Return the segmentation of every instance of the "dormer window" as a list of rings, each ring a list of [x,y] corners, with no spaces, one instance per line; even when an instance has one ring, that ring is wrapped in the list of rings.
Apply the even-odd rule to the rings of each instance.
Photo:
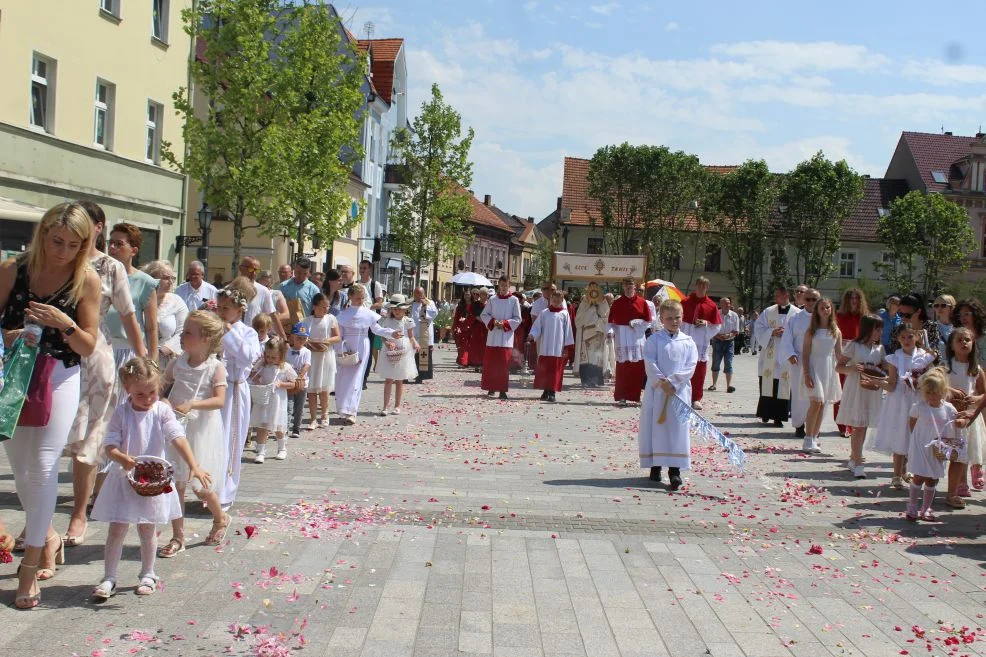
[[[877,209],[877,211],[878,217],[883,218],[889,217],[890,215],[890,209],[881,207]]]
[[[948,182],[945,172],[941,171],[933,171],[931,172],[934,182],[941,184],[944,184]]]

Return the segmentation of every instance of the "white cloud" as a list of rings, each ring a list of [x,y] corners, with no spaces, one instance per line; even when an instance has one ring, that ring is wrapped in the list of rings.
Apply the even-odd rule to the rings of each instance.
[[[903,68],[904,75],[933,85],[952,85],[981,84],[986,83],[986,66],[965,64],[961,65],[953,64],[948,64],[939,60],[929,59],[913,60],[906,62]]]
[[[531,52],[531,57],[536,60],[543,60],[549,58],[553,52],[551,48],[545,48],[543,49],[535,50]]]
[[[793,73],[797,71],[812,70],[824,71],[843,70],[870,71],[886,67],[891,62],[886,56],[873,52],[861,45],[853,45],[830,42],[790,42],[767,40],[713,45],[711,49],[712,53],[738,59],[752,64],[763,70],[772,70],[779,73]]]
[[[620,8],[620,4],[615,2],[608,2],[608,3],[590,6],[591,11],[603,15],[610,15]]]
[[[532,11],[537,8],[538,4],[537,0],[529,0],[523,4],[523,9],[528,12]]]
[[[664,30],[669,32],[672,31],[676,31],[680,29],[678,22],[670,21],[664,26]]]

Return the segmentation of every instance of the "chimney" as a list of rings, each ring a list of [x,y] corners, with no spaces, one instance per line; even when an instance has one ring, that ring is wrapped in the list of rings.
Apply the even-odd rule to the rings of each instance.
[[[562,207],[562,201],[563,197],[559,196],[558,198],[557,196],[557,202],[556,209],[559,213],[560,212]]]
[[[534,218],[533,216],[529,216],[527,219],[528,222],[530,223],[534,223]]]
[[[492,206],[492,199],[491,195],[487,194],[485,195],[484,196],[484,205],[489,206],[487,207]]]
[[[948,136],[953,136],[953,132],[951,131],[947,131],[943,133],[945,134],[943,135]]]

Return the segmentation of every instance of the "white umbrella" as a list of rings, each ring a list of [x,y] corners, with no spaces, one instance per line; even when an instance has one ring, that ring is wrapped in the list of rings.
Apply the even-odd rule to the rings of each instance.
[[[462,272],[451,277],[454,284],[466,286],[473,286],[492,287],[493,283],[486,277],[473,272]]]

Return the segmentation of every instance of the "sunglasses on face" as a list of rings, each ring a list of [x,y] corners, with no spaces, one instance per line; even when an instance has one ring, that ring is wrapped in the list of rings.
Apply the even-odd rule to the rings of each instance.
[[[939,309],[950,308],[952,304],[942,303],[937,303],[933,304],[933,308]]]
[[[911,319],[911,317],[916,313],[910,312],[902,312],[898,311],[898,316],[904,319]]]

